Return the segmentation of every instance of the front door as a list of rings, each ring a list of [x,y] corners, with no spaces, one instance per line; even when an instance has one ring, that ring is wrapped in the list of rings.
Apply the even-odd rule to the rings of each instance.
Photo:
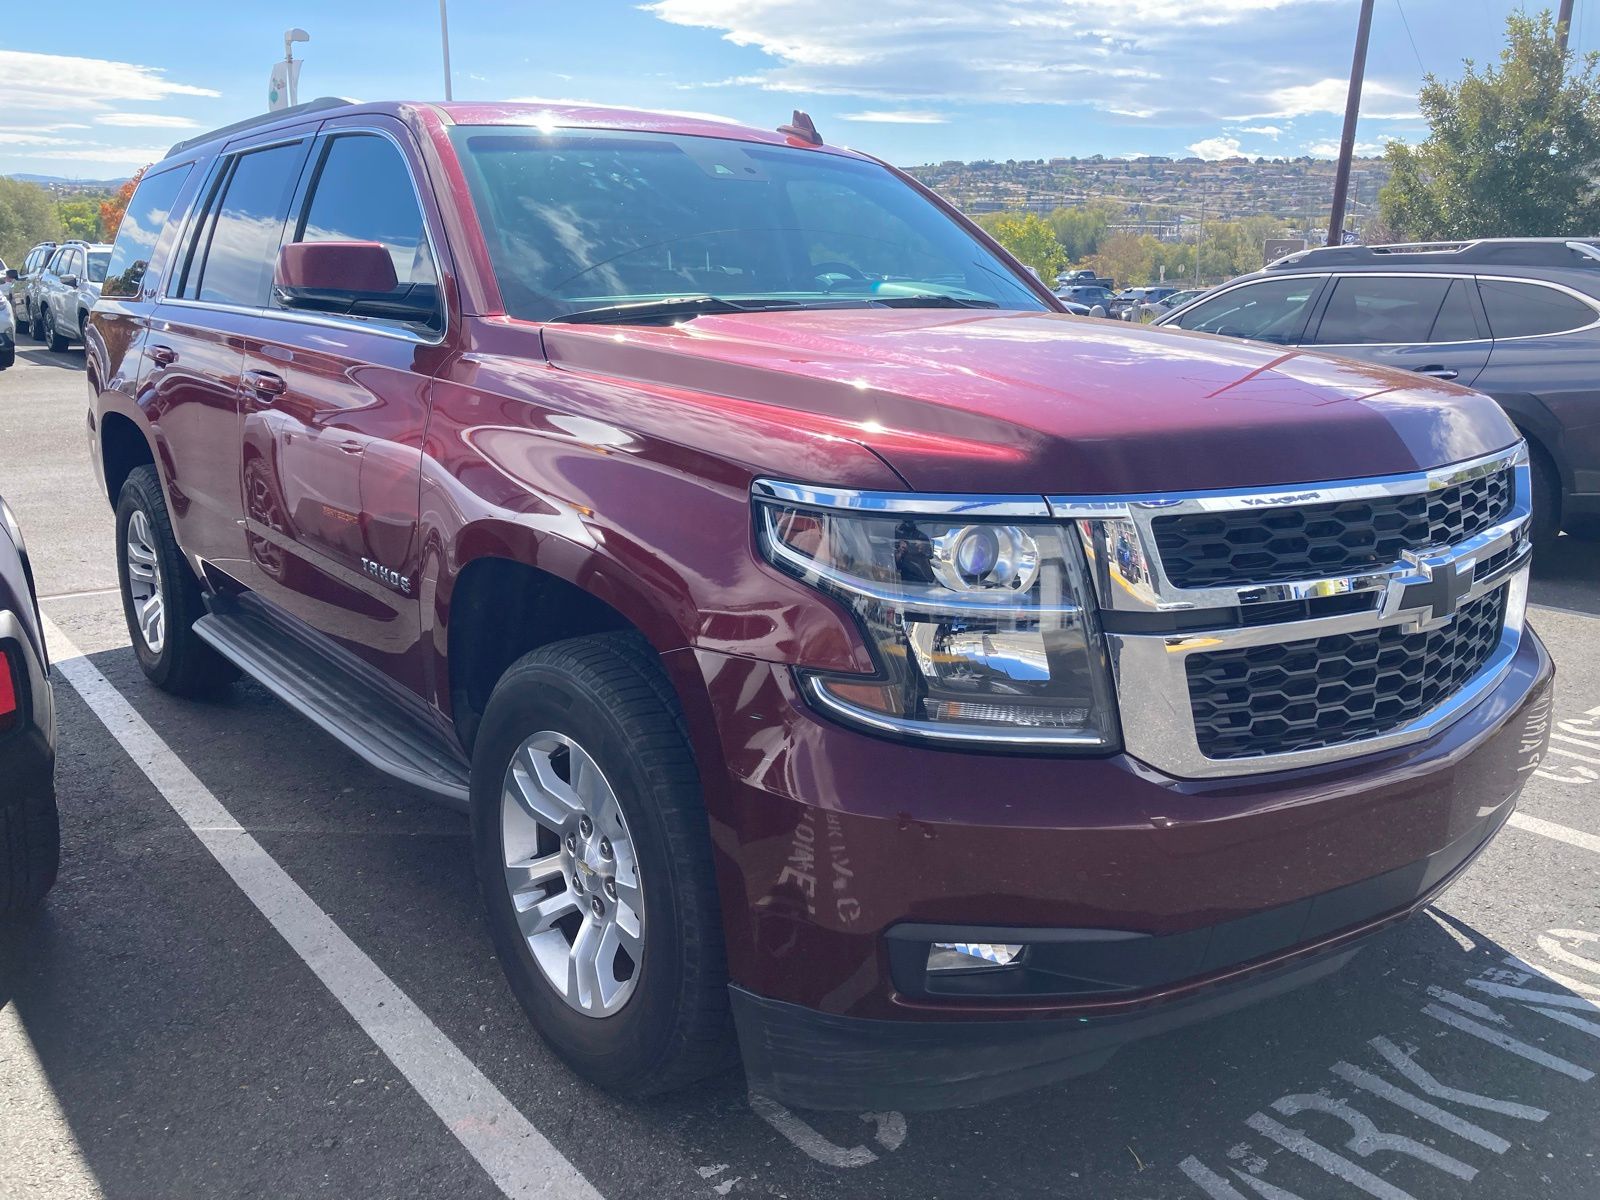
[[[1486,366],[1492,346],[1470,279],[1434,274],[1403,275],[1353,274],[1337,277],[1320,316],[1304,343],[1316,349],[1470,386]]]
[[[238,466],[251,564],[251,586],[295,617],[414,690],[422,691],[417,644],[420,634],[418,511],[422,452],[430,379],[443,361],[442,318],[423,323],[288,310],[274,303],[258,337],[246,341],[243,369],[243,452]],[[400,287],[439,296],[439,276],[413,174],[417,167],[403,148],[403,129],[370,128],[382,119],[366,117],[358,130],[329,129],[317,142],[286,241],[377,241],[389,250]]]

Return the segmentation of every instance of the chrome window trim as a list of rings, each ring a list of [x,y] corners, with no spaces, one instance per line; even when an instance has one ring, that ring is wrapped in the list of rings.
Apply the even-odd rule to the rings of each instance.
[[[777,501],[803,507],[844,510],[870,514],[874,513],[985,518],[1023,518],[1049,521],[1053,517],[1048,503],[1042,495],[961,495],[866,491],[799,484],[758,477],[752,484],[752,493],[757,499]]]
[[[1480,281],[1520,284],[1548,288],[1568,295],[1595,311],[1595,320],[1587,325],[1547,333],[1519,335],[1494,339],[1491,320],[1491,340],[1496,343],[1510,343],[1568,336],[1592,331],[1600,327],[1600,302],[1576,289],[1555,281],[1522,277],[1485,274],[1475,276]],[[1484,318],[1488,319],[1486,305]]]
[[[1208,758],[1200,748],[1191,710],[1187,665],[1188,655],[1256,644],[1295,642],[1342,632],[1365,631],[1401,623],[1408,615],[1375,622],[1371,613],[1352,614],[1320,621],[1175,636],[1106,634],[1121,714],[1124,750],[1130,755],[1178,778],[1236,777],[1322,765],[1399,748],[1427,739],[1483,701],[1508,672],[1524,632],[1529,571],[1525,558],[1508,578],[1504,574],[1474,588],[1467,598],[1475,600],[1498,586],[1510,589],[1500,641],[1484,666],[1457,691],[1430,710],[1397,729],[1359,740],[1283,753],[1223,759]]]

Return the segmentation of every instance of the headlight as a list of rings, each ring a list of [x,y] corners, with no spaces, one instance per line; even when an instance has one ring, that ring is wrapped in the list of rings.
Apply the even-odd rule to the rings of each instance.
[[[843,719],[883,731],[938,739],[1103,751],[1117,744],[1114,706],[1104,653],[1089,596],[1086,570],[1068,525],[908,513],[867,513],[807,503],[805,490],[764,484],[755,504],[762,553],[776,566],[841,600],[857,617],[879,670],[872,677],[799,672],[811,703]]]

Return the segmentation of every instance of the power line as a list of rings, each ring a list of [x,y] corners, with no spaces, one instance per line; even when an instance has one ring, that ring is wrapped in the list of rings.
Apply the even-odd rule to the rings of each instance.
[[[1395,0],[1402,24],[1412,48],[1422,75],[1426,76],[1428,72],[1420,56],[1420,52],[1410,29],[1401,0]]]

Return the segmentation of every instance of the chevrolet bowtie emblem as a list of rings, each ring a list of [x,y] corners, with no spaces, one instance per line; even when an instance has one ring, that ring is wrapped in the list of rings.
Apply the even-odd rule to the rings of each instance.
[[[1418,619],[1418,628],[1436,628],[1448,622],[1458,611],[1473,586],[1476,562],[1473,558],[1449,559],[1425,558],[1408,554],[1407,558],[1414,574],[1389,580],[1384,607],[1388,612],[1427,609]]]

